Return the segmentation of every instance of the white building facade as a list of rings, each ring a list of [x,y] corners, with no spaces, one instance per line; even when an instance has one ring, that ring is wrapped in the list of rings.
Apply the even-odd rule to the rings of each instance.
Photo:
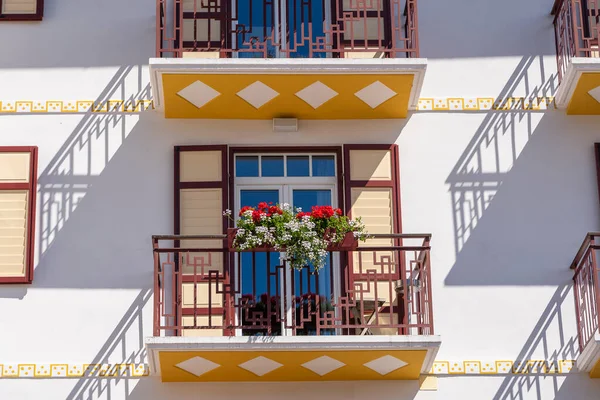
[[[397,0],[170,0],[90,1],[0,0],[0,187],[0,397],[4,399],[195,399],[199,398],[438,399],[597,399],[600,395],[599,273],[594,232],[599,231],[600,109],[599,2],[592,0],[542,0],[493,2]],[[274,252],[243,253],[228,250],[227,232],[233,226],[221,213],[263,201],[301,206],[330,205],[364,221],[373,238],[353,250],[332,251],[321,273],[293,272]]]

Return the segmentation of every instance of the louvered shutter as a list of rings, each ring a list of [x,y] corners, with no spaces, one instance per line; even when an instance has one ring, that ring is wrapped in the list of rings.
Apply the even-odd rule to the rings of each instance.
[[[43,0],[0,0],[0,22],[2,19],[11,20],[41,20],[43,15]]]
[[[370,234],[389,234],[401,232],[400,214],[398,152],[396,145],[369,145],[344,145],[345,213],[353,218],[360,217]],[[388,307],[398,303],[390,275],[399,278],[403,261],[397,251],[380,250],[376,252],[368,251],[351,254],[349,258],[348,272],[349,280],[347,284],[348,290],[355,293],[357,301],[384,297],[387,315],[380,314],[381,323],[389,323],[389,317],[395,318],[394,324],[398,318],[396,312],[390,314]],[[359,244],[359,246],[378,247],[394,246],[399,241],[387,238],[375,238]],[[379,329],[380,334],[394,334],[393,330]]]
[[[0,151],[0,283],[31,283],[33,279],[34,243],[37,167],[37,147],[2,147]]]
[[[175,234],[186,235],[219,235],[226,232],[227,222],[222,213],[228,204],[227,146],[182,146],[175,149]],[[179,312],[182,326],[223,326],[223,310],[225,302],[224,285],[228,277],[225,266],[225,254],[221,252],[196,252],[192,253],[181,253],[177,264],[181,302]],[[223,240],[182,241],[178,244],[183,248],[222,248]],[[205,329],[199,330],[183,329],[182,336],[196,336],[205,335],[216,336],[222,334],[222,330]]]

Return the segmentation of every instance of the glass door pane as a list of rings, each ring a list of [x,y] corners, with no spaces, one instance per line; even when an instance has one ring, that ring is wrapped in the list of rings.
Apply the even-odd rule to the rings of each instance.
[[[285,2],[286,10],[286,21],[288,36],[287,40],[291,58],[323,58],[327,56],[327,52],[323,52],[327,39],[324,33],[327,21],[329,1],[320,0],[311,0],[307,1],[295,0],[288,0]],[[311,53],[311,48],[314,50],[316,46],[321,47],[320,51]]]
[[[316,322],[314,316],[317,306],[317,294],[319,297],[319,313],[322,318],[327,311],[333,311],[332,305],[334,289],[334,281],[331,258],[328,255],[325,264],[318,274],[313,274],[314,270],[313,266],[309,266],[301,271],[293,270],[293,293],[295,297],[296,309],[296,324],[299,328],[296,332],[297,335],[316,335]],[[292,189],[292,206],[296,208],[302,208],[303,211],[311,211],[312,206],[324,206],[328,205],[332,206],[332,189]],[[333,334],[333,330],[321,330],[320,334]]]
[[[265,58],[264,47],[267,47],[266,58],[273,58],[277,57],[277,50],[271,38],[278,29],[278,17],[277,2],[269,2],[262,0],[232,0],[234,15],[232,30],[237,49],[241,51],[237,54],[239,58]]]
[[[241,282],[240,317],[243,325],[251,328],[242,330],[242,335],[247,336],[281,335],[281,270],[278,252],[245,252],[240,255],[241,269]],[[275,204],[280,202],[280,189],[264,190],[244,190],[240,190],[240,208],[247,206],[255,207],[261,202],[271,202]]]

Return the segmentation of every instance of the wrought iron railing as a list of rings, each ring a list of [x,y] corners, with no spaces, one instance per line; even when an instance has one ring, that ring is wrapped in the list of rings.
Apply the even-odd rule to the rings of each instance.
[[[377,235],[354,251],[330,252],[325,266],[317,275],[309,265],[300,271],[290,269],[278,252],[239,252],[227,250],[226,235],[210,236],[153,236],[154,272],[154,336],[219,336],[242,335],[252,336],[303,335],[430,335],[434,333],[433,325],[430,260],[430,235]]]
[[[554,21],[559,80],[562,80],[572,57],[600,57],[599,47],[600,25],[600,0],[556,0],[552,12],[555,17]]]
[[[573,261],[571,267],[574,271],[574,290],[580,351],[582,351],[592,339],[600,326],[600,316],[598,312],[600,304],[600,288],[599,284],[600,272],[597,261],[597,252],[600,248],[600,233],[588,233],[585,239]]]
[[[157,57],[183,57],[187,56],[209,58],[228,57],[251,58],[312,58],[335,57],[375,58],[419,57],[417,0],[156,0],[156,51]]]

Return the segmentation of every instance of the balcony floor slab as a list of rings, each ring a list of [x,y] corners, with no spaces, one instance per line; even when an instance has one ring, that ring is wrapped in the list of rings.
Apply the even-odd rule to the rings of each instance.
[[[417,380],[421,374],[430,371],[441,342],[440,336],[399,336],[370,335],[364,336],[247,337],[152,337],[146,339],[146,347],[149,355],[151,374],[160,375],[163,382],[273,381],[329,381],[352,380]]]
[[[409,110],[416,109],[427,64],[426,59],[244,59],[225,58],[221,59],[150,59],[151,83],[156,106],[167,118],[216,119],[260,119],[285,118],[334,120],[341,119],[383,119],[406,118]]]
[[[567,115],[600,115],[600,58],[581,58],[577,57],[572,59],[558,90],[556,97],[556,106],[560,109],[566,109]]]

